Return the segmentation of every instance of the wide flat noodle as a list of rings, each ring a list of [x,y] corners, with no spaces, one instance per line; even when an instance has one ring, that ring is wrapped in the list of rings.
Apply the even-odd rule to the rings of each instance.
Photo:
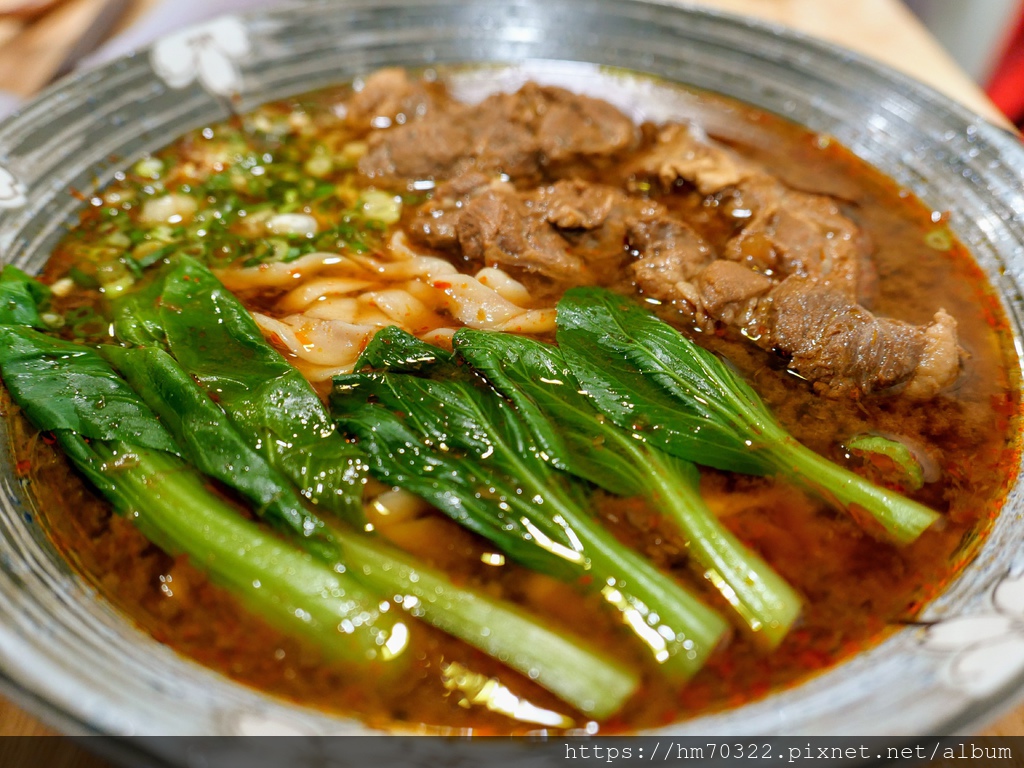
[[[217,276],[232,291],[284,291],[270,311],[252,313],[265,338],[285,353],[312,383],[350,372],[358,356],[375,333],[383,327],[395,325],[436,346],[450,348],[452,336],[459,327],[539,335],[555,331],[555,307],[537,307],[527,288],[499,268],[485,268],[473,275],[460,273],[450,262],[412,249],[401,231],[392,236],[384,256],[313,253],[291,262],[221,270]]]

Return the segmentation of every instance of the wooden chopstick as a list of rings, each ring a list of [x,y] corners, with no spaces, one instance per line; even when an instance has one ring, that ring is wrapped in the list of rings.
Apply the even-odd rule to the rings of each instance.
[[[25,97],[32,95],[72,66],[76,60],[99,44],[126,8],[128,0],[67,0],[45,15],[23,27],[21,32],[0,47],[0,89]]]

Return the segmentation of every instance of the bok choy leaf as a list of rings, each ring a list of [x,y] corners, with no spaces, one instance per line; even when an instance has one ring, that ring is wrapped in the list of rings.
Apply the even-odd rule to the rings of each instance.
[[[49,298],[51,289],[32,278],[25,272],[11,265],[5,265],[0,273],[0,323],[33,327],[45,330],[46,326],[39,313],[38,306]]]
[[[327,534],[324,523],[306,508],[290,485],[266,461],[259,453],[251,449],[231,425],[222,409],[210,399],[164,350],[154,347],[124,347],[104,346],[98,351],[113,365],[172,435],[187,459],[205,474],[236,490],[251,503],[256,514],[280,531],[312,540],[305,546],[318,549],[322,555],[336,558],[339,552]]]
[[[223,408],[247,444],[293,483],[306,499],[351,521],[361,521],[361,476],[365,467],[357,451],[337,432],[328,412],[302,375],[266,342],[248,311],[203,264],[180,255],[168,270],[157,276],[156,283],[119,301],[114,307],[115,331],[120,340],[132,343],[161,341],[178,364]]]

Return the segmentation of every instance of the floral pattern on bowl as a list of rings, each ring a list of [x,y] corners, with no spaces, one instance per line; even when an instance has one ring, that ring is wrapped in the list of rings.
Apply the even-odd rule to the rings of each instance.
[[[0,208],[5,208],[10,209],[19,208],[25,205],[27,201],[26,194],[27,190],[25,185],[16,179],[13,174],[0,166]]]
[[[238,92],[242,85],[242,76],[238,65],[251,51],[250,40],[245,26],[237,17],[223,16],[208,22],[192,26],[163,38],[154,44],[151,55],[154,72],[172,88],[184,88],[196,80],[211,93],[226,97]]]
[[[931,623],[921,640],[922,649],[943,656],[943,679],[950,687],[977,699],[991,696],[1007,685],[1024,671],[1024,575],[1002,579],[992,591],[987,611],[950,617]]]

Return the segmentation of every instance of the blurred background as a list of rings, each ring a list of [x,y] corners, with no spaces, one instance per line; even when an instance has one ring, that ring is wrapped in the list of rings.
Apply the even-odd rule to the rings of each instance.
[[[982,87],[1000,110],[1020,128],[1024,123],[1024,3],[1019,0],[906,0],[906,4],[975,83]]]

